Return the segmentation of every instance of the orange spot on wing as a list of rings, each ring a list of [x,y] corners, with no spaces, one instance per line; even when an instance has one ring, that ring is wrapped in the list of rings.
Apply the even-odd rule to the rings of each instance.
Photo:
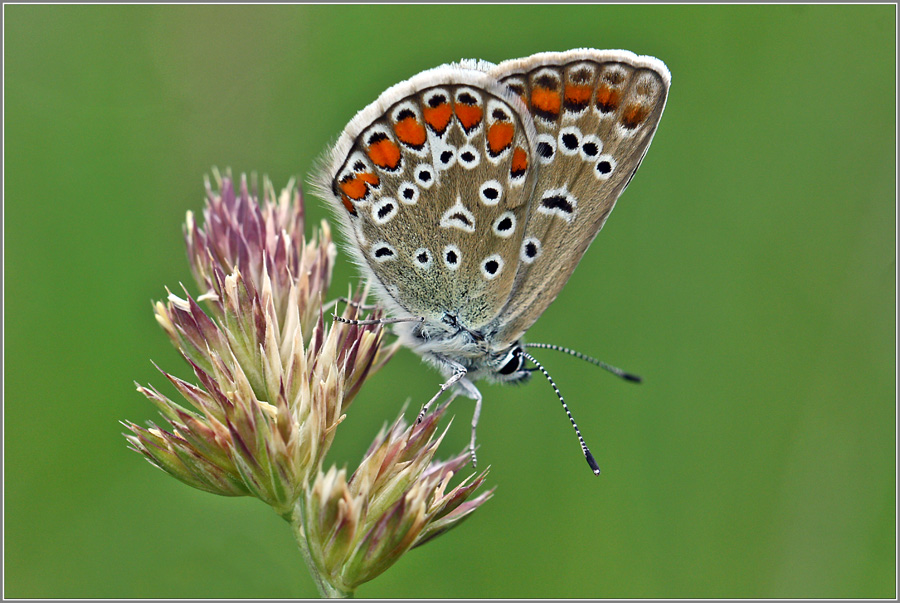
[[[546,88],[539,87],[532,90],[531,101],[532,106],[543,112],[551,114],[558,114],[560,109],[561,100],[558,91]]]
[[[631,105],[624,110],[621,122],[623,126],[629,129],[633,129],[639,126],[647,116],[649,112],[647,108],[640,105]]]
[[[456,106],[456,114],[465,131],[471,130],[477,123],[481,121],[483,115],[483,111],[481,107],[473,105],[469,105],[458,103]]]
[[[515,128],[513,124],[508,122],[502,122],[498,121],[491,125],[487,134],[487,139],[489,150],[493,155],[497,155],[505,149],[509,147],[513,139]]]
[[[367,189],[365,183],[357,177],[354,177],[340,184],[340,187],[345,196],[357,200],[363,198],[366,194]]]
[[[361,179],[368,184],[374,187],[379,186],[380,182],[379,178],[376,174],[372,173],[365,172],[361,173],[356,176]]]
[[[571,85],[566,87],[565,92],[565,100],[570,103],[579,104],[587,103],[590,99],[591,93],[591,87],[586,85]]]
[[[528,166],[528,159],[527,154],[522,147],[516,147],[513,153],[513,156],[511,164],[510,173],[514,178],[524,174]]]
[[[345,196],[353,200],[359,200],[364,198],[368,193],[369,186],[376,187],[379,185],[380,181],[376,174],[368,173],[360,173],[346,178],[340,183],[340,187]]]
[[[409,116],[397,122],[394,126],[394,130],[399,140],[408,145],[416,147],[420,147],[426,142],[426,134],[425,127],[413,116]]]
[[[401,152],[399,146],[389,139],[384,138],[370,145],[368,151],[369,157],[377,166],[391,170],[396,169],[400,162]]]
[[[351,201],[346,194],[341,195],[341,200],[344,206],[349,213],[355,216],[357,215],[357,211],[355,207]]]
[[[602,86],[598,89],[596,97],[597,104],[601,111],[605,113],[617,109],[620,102],[620,95],[619,91],[610,88],[606,86]]]
[[[424,121],[438,134],[442,134],[446,128],[452,116],[452,111],[449,103],[443,103],[435,107],[430,107],[426,106],[422,108]]]

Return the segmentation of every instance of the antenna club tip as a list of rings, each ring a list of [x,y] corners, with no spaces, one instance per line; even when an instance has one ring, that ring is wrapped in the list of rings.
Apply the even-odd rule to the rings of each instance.
[[[628,373],[625,373],[622,375],[625,380],[636,383],[641,383],[643,382],[643,378],[637,375],[632,374]]]
[[[585,457],[594,474],[595,475],[599,476],[601,472],[599,466],[590,451],[585,450]]]

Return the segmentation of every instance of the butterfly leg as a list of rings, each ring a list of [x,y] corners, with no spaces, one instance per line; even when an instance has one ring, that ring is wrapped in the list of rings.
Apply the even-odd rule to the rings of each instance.
[[[476,444],[476,431],[482,407],[482,395],[475,385],[469,379],[463,379],[458,386],[458,390],[470,398],[475,400],[475,407],[471,424],[471,438],[469,447],[469,451],[473,467],[477,467]]]
[[[471,389],[473,393],[477,394],[475,401],[475,408],[471,425],[472,429],[470,444],[469,449],[473,468],[477,466],[477,459],[475,450],[476,434],[476,429],[481,410],[482,402],[482,397],[477,388],[472,387]]]
[[[455,362],[449,361],[454,371],[453,375],[448,380],[448,381],[441,385],[438,393],[423,406],[417,418],[417,423],[420,423],[431,406],[446,390],[461,380],[466,375],[467,371],[463,366]],[[454,393],[451,400],[459,394]]]

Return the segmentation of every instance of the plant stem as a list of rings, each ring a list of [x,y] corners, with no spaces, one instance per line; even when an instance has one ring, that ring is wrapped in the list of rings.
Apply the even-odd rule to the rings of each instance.
[[[355,597],[352,591],[347,592],[340,589],[329,582],[326,575],[321,573],[312,558],[302,523],[302,512],[299,500],[293,515],[290,521],[294,535],[301,553],[312,577],[322,598],[327,598],[346,599]]]

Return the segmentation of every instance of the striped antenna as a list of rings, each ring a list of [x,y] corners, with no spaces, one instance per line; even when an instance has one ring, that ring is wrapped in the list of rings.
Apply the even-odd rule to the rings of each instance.
[[[338,314],[332,314],[334,320],[340,322],[353,325],[379,325],[392,324],[406,322],[424,322],[425,318],[423,317],[386,318],[365,320],[348,319],[337,315]]]
[[[642,377],[630,373],[601,361],[578,352],[558,345],[541,343],[523,343],[523,347],[529,347],[553,350],[565,353],[595,365],[627,381],[638,383],[642,383]]]
[[[583,453],[587,462],[595,475],[600,475],[600,470],[598,465],[586,444],[574,419],[559,389],[545,368],[532,356],[526,352],[522,351],[521,354],[536,366],[544,375],[549,382],[556,393],[575,431]]]

